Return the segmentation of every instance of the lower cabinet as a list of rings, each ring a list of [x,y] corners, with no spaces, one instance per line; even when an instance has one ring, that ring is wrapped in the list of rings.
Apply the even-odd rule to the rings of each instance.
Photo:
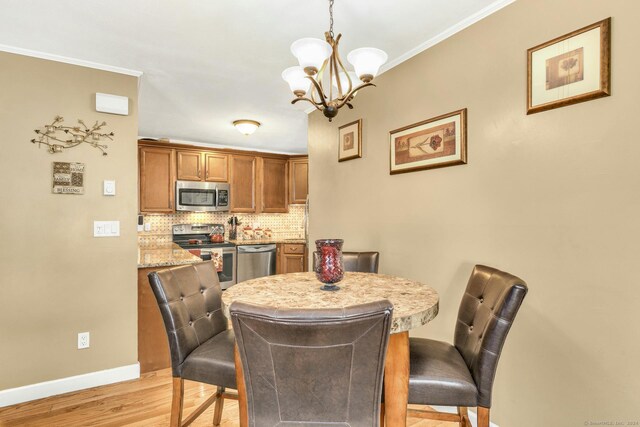
[[[151,268],[138,268],[138,358],[140,366],[140,372],[144,373],[166,368],[171,367],[171,361],[167,336],[162,317],[154,294],[149,283],[147,275],[151,272],[167,267],[155,267]]]
[[[277,245],[276,273],[281,274],[301,272],[307,272],[306,249],[306,244],[294,244],[284,243]]]

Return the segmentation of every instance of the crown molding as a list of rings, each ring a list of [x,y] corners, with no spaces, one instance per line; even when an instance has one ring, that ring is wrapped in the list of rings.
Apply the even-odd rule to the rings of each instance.
[[[474,14],[453,25],[437,35],[408,51],[391,61],[383,65],[379,74],[381,74],[391,69],[424,51],[430,48],[483,19],[492,14],[516,1],[517,0],[497,0]]]
[[[0,51],[26,56],[32,57],[64,63],[90,68],[116,73],[126,75],[133,76],[139,78],[143,75],[142,71],[123,68],[110,65],[104,64],[63,56],[27,49],[6,45],[0,44]]]

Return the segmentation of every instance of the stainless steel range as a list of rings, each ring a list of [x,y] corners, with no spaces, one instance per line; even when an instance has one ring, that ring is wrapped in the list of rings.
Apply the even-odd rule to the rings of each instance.
[[[218,273],[221,288],[225,290],[236,283],[236,247],[234,244],[224,241],[224,224],[177,224],[172,227],[172,239],[174,243],[205,260],[210,260],[214,257],[220,257],[222,261]]]

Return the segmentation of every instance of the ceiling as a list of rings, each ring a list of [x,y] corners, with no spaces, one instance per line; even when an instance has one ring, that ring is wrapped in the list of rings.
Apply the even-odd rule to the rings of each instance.
[[[322,38],[328,27],[328,0],[154,0],[0,0],[0,45],[30,50],[141,71],[139,110],[139,134],[143,136],[285,153],[304,153],[307,149],[307,117],[303,106],[289,104],[293,96],[280,76],[283,69],[297,64],[288,47],[294,40],[304,37]],[[336,0],[334,5],[335,33],[342,32],[341,53],[343,60],[353,48],[368,46],[381,48],[389,54],[387,69],[513,1],[509,0]],[[244,118],[258,120],[264,125],[252,136],[243,136],[233,128],[231,121]]]

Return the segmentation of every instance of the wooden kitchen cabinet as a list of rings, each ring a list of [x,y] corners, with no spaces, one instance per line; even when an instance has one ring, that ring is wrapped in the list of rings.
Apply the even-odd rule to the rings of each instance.
[[[203,150],[196,146],[186,145],[176,145],[157,141],[139,140],[139,164],[140,184],[139,201],[141,213],[175,213],[175,186],[176,180],[207,182],[229,182],[231,186],[231,197],[230,212],[235,213],[286,213],[289,209],[289,204],[305,204],[308,188],[308,158],[301,156],[290,156],[256,152],[243,152],[231,149]]]
[[[167,335],[161,313],[159,309],[157,301],[154,295],[147,276],[151,272],[156,271],[163,268],[154,267],[150,268],[138,268],[138,358],[140,366],[140,372],[145,373],[171,367],[171,361]]]
[[[307,271],[306,252],[306,244],[293,244],[285,243],[277,245],[276,274],[281,274],[301,272]]]
[[[304,158],[293,158],[289,160],[289,186],[290,204],[305,204],[308,192],[308,157]]]
[[[220,182],[228,182],[228,155],[223,153],[209,152],[185,151],[179,150],[176,152],[177,158],[177,180]]]
[[[211,182],[228,182],[228,161],[229,155],[221,153],[205,152],[204,156],[205,174],[204,180]]]
[[[175,150],[168,148],[159,147],[141,146],[139,150],[139,177],[140,193],[139,198],[140,212],[145,213],[169,213],[174,212],[174,198],[176,174],[175,169]]]
[[[230,162],[230,181],[231,202],[230,211],[236,213],[257,213],[256,195],[257,173],[257,159],[255,156],[231,155],[229,160]]]
[[[177,159],[177,180],[202,181],[203,179],[202,168],[202,156],[200,152],[192,151],[183,151],[180,150],[176,151]]]
[[[288,163],[287,159],[266,158],[262,158],[261,177],[261,211],[267,213],[284,213],[288,212]]]

